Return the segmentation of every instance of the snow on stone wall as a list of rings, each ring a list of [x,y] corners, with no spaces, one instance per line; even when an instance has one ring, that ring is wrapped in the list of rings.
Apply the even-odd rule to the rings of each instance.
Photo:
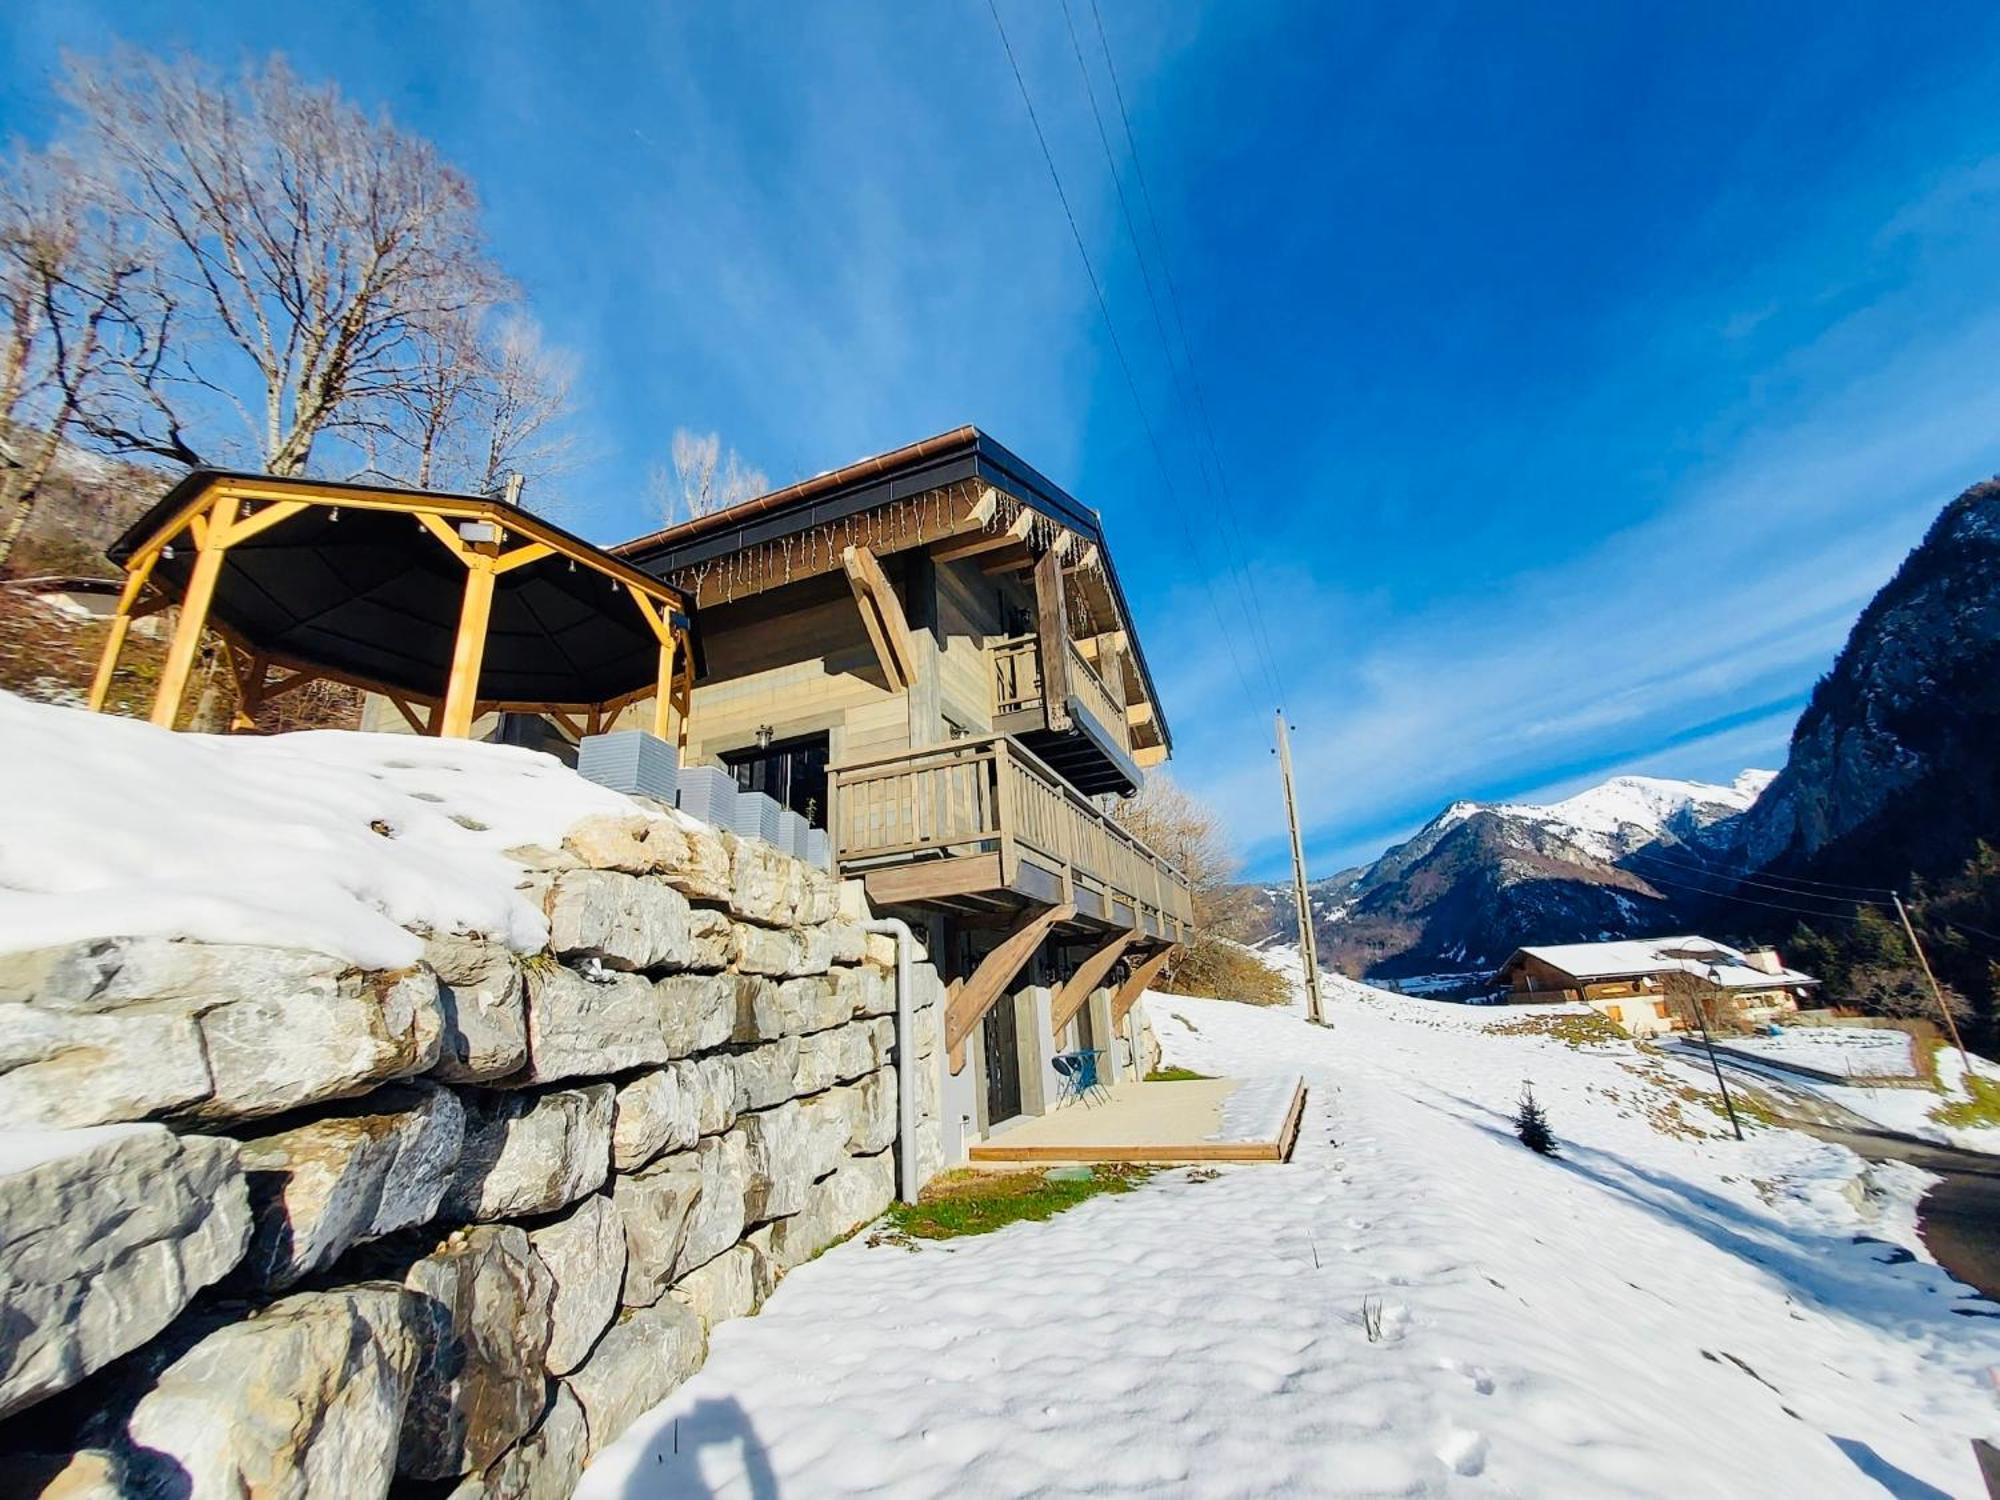
[[[754,1310],[782,1274],[881,1213],[893,1197],[897,1099],[892,941],[863,933],[859,890],[765,846],[624,800],[571,826],[558,847],[488,851],[547,945],[523,953],[518,919],[482,936],[405,927],[411,962],[391,970],[362,968],[340,953],[119,931],[130,903],[107,903],[104,936],[77,935],[73,913],[61,943],[0,953],[0,1472],[0,1492],[34,1494],[57,1474],[81,1492],[384,1494],[399,1479],[456,1484],[453,1495],[566,1495],[586,1459],[701,1364],[713,1324]],[[936,1079],[943,985],[918,964],[919,1169],[941,1165]],[[284,764],[308,778],[315,763],[250,741],[207,741],[200,754]],[[34,853],[15,823],[0,830],[0,869],[21,870]],[[359,899],[337,930],[365,934],[390,904]],[[418,875],[369,877],[405,893],[435,875],[421,859]],[[482,747],[459,747],[457,763],[483,776]],[[217,839],[252,839],[255,829],[224,819]],[[200,841],[204,823],[181,808],[182,836]],[[365,763],[368,747],[338,745],[335,756]]]

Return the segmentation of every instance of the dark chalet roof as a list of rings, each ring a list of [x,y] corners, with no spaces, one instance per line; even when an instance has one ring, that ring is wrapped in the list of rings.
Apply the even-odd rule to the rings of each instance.
[[[977,427],[966,425],[617,545],[611,551],[664,579],[688,568],[962,481],[982,480],[1098,546],[1106,580],[1121,619],[1130,627],[1133,619],[1098,515]],[[1158,718],[1162,743],[1171,748],[1171,733],[1135,627],[1129,632],[1132,654]]]

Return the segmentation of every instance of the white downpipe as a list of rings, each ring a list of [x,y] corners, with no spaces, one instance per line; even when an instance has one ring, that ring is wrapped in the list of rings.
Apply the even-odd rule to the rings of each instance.
[[[901,1202],[915,1203],[920,1187],[917,1180],[914,1070],[917,1064],[914,1042],[912,955],[917,940],[910,926],[899,918],[871,918],[860,924],[865,932],[894,936],[898,948],[895,968],[898,1100],[898,1196]]]

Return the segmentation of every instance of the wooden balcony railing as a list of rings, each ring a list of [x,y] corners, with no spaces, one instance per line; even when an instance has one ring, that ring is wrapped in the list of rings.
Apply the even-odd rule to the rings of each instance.
[[[1041,671],[1039,638],[1031,634],[1002,641],[991,650],[994,668],[994,713],[998,716],[1044,708],[1043,675]],[[1124,706],[1073,641],[1066,641],[1068,691],[1079,707],[1119,744],[1129,748],[1130,740]]]
[[[1027,750],[1003,736],[987,736],[831,768],[831,829],[837,869],[848,875],[921,860],[988,859],[995,890],[1020,889],[1022,863],[1032,864],[1086,915],[1175,937],[1193,920],[1192,891],[1186,876],[1117,824]]]

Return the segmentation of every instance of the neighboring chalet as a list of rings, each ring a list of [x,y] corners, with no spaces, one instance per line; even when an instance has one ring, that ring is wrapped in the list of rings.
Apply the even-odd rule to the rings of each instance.
[[[698,628],[682,764],[719,763],[829,833],[838,872],[862,879],[872,906],[909,918],[955,985],[947,1016],[947,1120],[981,1133],[1054,1099],[1050,1055],[1068,1045],[1110,1049],[1133,1002],[1193,919],[1186,877],[1118,826],[1108,810],[1171,752],[1171,735],[1097,515],[975,428],[965,427],[640,538],[612,550],[689,599]]]
[[[1110,809],[1171,753],[1171,735],[1097,515],[976,429],[965,427],[605,550],[500,499],[203,469],[177,483],[111,550],[126,573],[90,702],[100,708],[132,622],[178,604],[151,717],[162,726],[181,725],[206,631],[221,635],[243,729],[270,700],[313,680],[338,680],[370,694],[367,727],[540,745],[575,761],[581,740],[612,729],[643,729],[677,751],[679,768],[718,767],[824,832],[837,873],[862,882],[873,909],[907,918],[950,983],[942,1114],[951,1147],[1054,1102],[1053,1053],[1078,1046],[1116,1053],[1132,1004],[1187,932],[1193,904],[1186,876],[1116,824]]]
[[[1519,948],[1498,972],[1496,980],[1508,1003],[1585,1002],[1635,1036],[1689,1029],[1693,1023],[1680,994],[1668,991],[1670,975],[1691,975],[1698,984],[1674,987],[1700,999],[1709,1025],[1728,1030],[1798,1011],[1819,981],[1785,967],[1773,948],[1741,950],[1697,936],[1686,936]]]

